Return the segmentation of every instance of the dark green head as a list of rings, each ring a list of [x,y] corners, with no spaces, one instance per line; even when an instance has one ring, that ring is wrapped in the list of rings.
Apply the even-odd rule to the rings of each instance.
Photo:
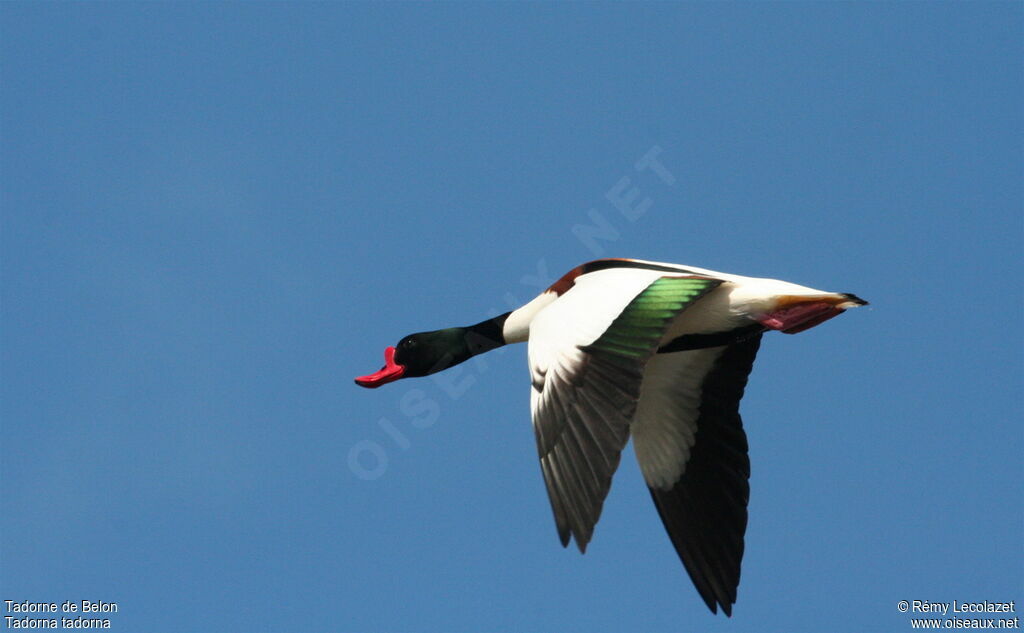
[[[395,347],[388,347],[385,351],[385,366],[379,371],[373,374],[355,378],[356,384],[369,388],[375,388],[401,378],[425,376],[442,370],[464,361],[473,355],[471,341],[473,334],[464,328],[449,328],[441,330],[406,335]]]
[[[363,387],[374,388],[405,377],[421,377],[438,372],[465,361],[469,358],[505,344],[501,330],[508,313],[469,327],[457,327],[413,334],[403,337],[396,346],[385,348],[385,367],[373,374],[356,378],[354,382]]]
[[[467,360],[471,355],[466,338],[467,329],[458,327],[412,334],[405,337],[397,344],[394,361],[405,368],[404,377],[418,377],[432,374]]]

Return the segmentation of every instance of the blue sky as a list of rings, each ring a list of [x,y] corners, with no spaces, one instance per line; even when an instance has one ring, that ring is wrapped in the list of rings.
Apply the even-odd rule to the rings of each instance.
[[[1022,375],[1022,6],[1018,3],[499,4],[38,3],[0,3],[2,235],[0,599],[115,601],[114,631],[909,631],[898,600],[1024,601]],[[351,378],[380,368],[382,350],[409,332],[470,324],[532,297],[542,282],[599,255],[677,262],[859,294],[873,304],[797,336],[767,335],[743,402],[753,469],[747,551],[733,619],[708,613],[673,552],[628,450],[586,557],[559,546],[536,460],[523,345],[493,353],[452,373],[362,391]],[[608,192],[633,190],[647,210],[629,218],[608,201]],[[670,178],[636,164],[653,150]]]

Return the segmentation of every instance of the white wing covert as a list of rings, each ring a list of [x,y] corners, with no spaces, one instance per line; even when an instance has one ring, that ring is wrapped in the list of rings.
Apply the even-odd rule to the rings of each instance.
[[[660,271],[608,269],[578,277],[574,286],[536,316],[531,324],[528,349],[532,388],[531,409],[543,474],[561,542],[566,546],[572,537],[583,552],[598,519],[636,411],[646,362],[654,355],[671,321],[692,303],[721,284],[721,280],[690,275],[668,275]]]

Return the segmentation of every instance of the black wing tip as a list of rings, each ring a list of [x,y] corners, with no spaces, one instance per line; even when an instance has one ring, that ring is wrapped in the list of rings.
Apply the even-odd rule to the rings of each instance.
[[[869,305],[869,302],[860,298],[856,295],[852,293],[841,293],[843,297],[853,302],[859,306]]]
[[[721,608],[721,612],[727,617],[732,617],[732,609],[734,602],[721,601],[712,595],[700,595],[711,612],[713,614],[717,615],[719,606]]]
[[[581,554],[585,554],[589,542],[589,538],[583,538],[570,530],[563,531],[559,529],[559,540],[563,548],[568,548],[573,541],[575,543]]]
[[[706,605],[713,614],[717,615],[719,606],[720,606],[722,613],[727,617],[732,617],[732,609],[734,602],[722,601],[715,597],[713,594],[705,595],[701,592],[701,597],[704,601]]]
[[[571,530],[571,538],[575,543],[581,554],[586,554],[586,549],[593,535],[593,526],[591,526],[590,532],[585,532],[578,530]],[[600,514],[600,508],[598,508],[598,517]],[[596,518],[593,525],[596,525],[597,521]],[[565,546],[568,547],[568,538]]]
[[[706,605],[713,614],[717,615],[717,600],[712,597],[706,596],[702,594],[701,596],[704,601]]]

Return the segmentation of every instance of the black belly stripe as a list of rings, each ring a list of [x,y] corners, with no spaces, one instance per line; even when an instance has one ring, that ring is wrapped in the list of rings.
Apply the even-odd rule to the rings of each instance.
[[[668,353],[710,348],[737,343],[757,335],[767,329],[763,326],[757,323],[733,329],[727,331],[703,334],[687,334],[676,338],[658,349],[657,353]]]

